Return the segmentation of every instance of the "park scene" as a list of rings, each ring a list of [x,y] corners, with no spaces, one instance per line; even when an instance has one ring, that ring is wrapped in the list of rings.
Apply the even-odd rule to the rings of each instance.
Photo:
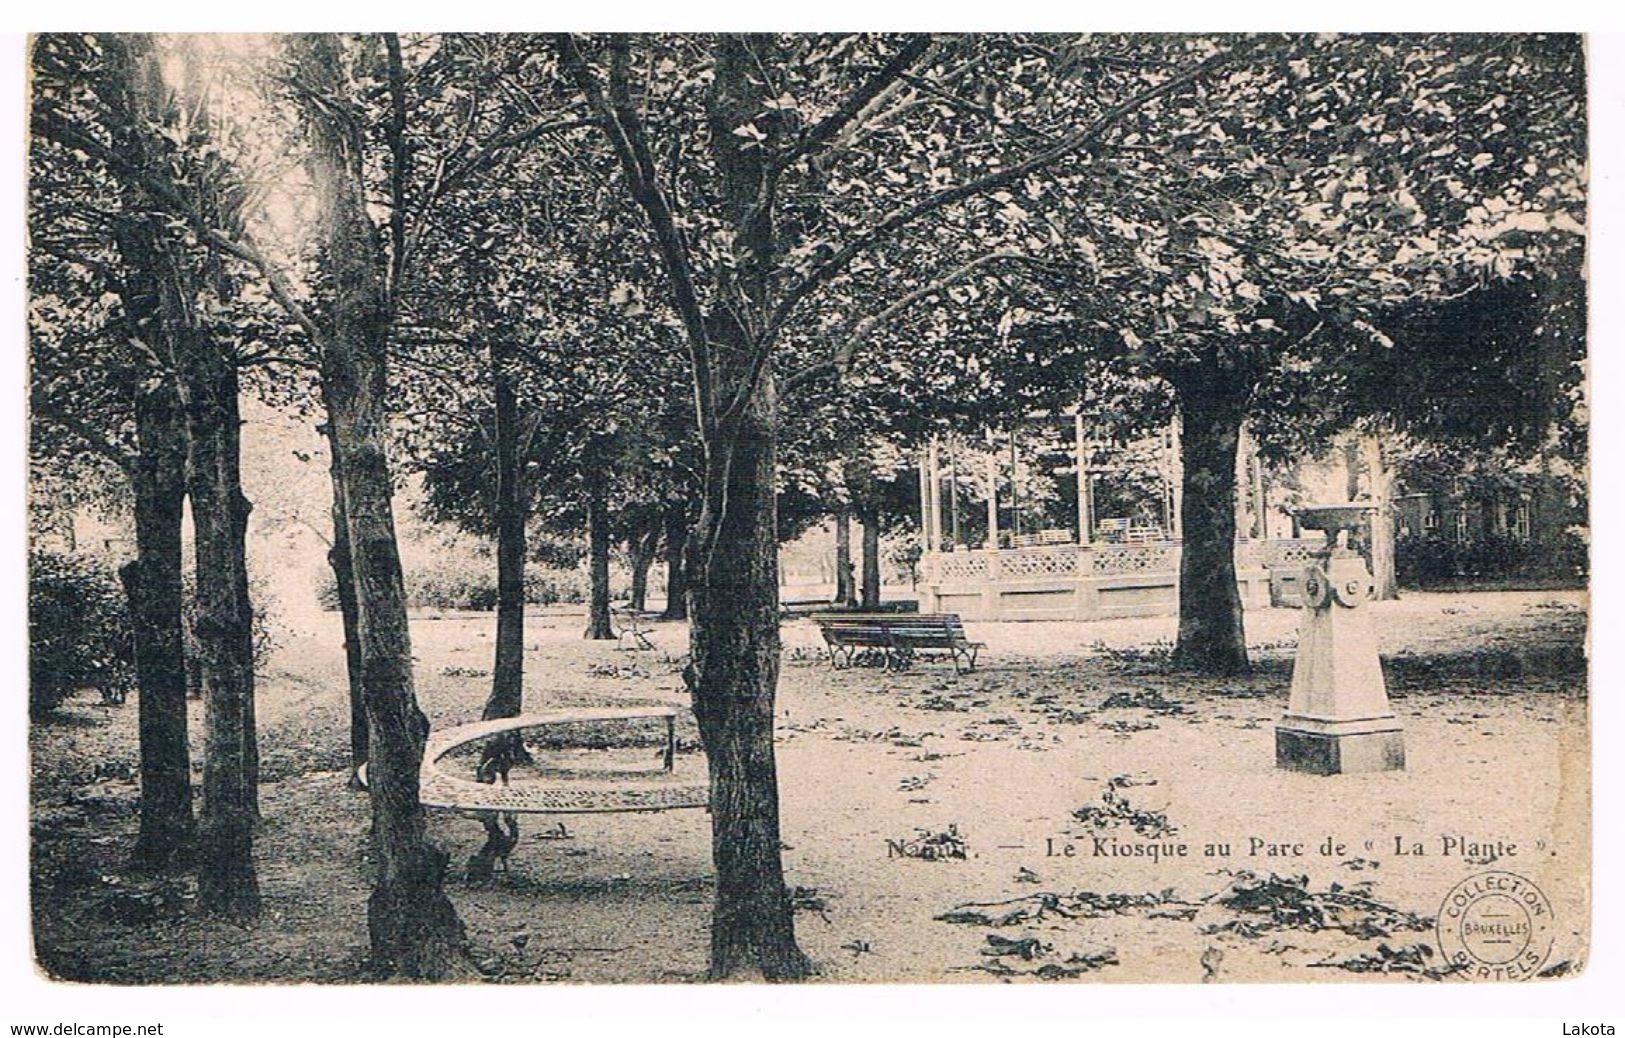
[[[29,906],[35,967],[52,981],[108,984],[317,983],[1539,982],[1586,968],[1591,905],[1586,67],[1581,37],[1531,34],[293,34],[272,36],[48,33],[28,41]]]

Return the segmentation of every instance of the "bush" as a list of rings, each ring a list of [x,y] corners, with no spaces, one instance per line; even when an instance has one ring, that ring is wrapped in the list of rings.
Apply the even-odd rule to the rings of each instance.
[[[1580,528],[1571,528],[1559,536],[1543,559],[1554,575],[1569,577],[1585,580],[1589,574],[1589,541]]]
[[[526,570],[526,601],[531,604],[548,605],[557,603],[581,604],[590,597],[590,581],[584,574],[571,570],[554,570],[544,571]]]
[[[1402,586],[1411,587],[1426,586],[1450,579],[1456,575],[1457,543],[1440,537],[1429,535],[1408,535],[1397,538],[1395,544],[1395,567],[1397,579]]]
[[[120,693],[135,684],[132,633],[126,597],[118,577],[107,562],[86,556],[33,552],[29,564],[30,714],[36,718],[52,711],[75,690],[86,686]]]
[[[1516,578],[1549,580],[1583,578],[1587,570],[1588,554],[1584,539],[1576,533],[1568,532],[1554,545],[1547,547],[1503,535],[1490,535],[1467,541],[1458,542],[1434,535],[1400,537],[1395,544],[1396,573],[1401,586],[1425,587],[1460,579],[1485,580]]]
[[[408,608],[419,609],[493,611],[497,604],[495,563],[482,560],[478,565],[463,561],[441,561],[407,570],[405,576]],[[527,605],[551,605],[557,603],[578,604],[587,601],[589,588],[587,576],[572,570],[539,570],[531,566],[525,573],[525,594]],[[319,603],[327,611],[337,611],[339,607],[336,585],[330,568],[324,567],[319,574],[316,592]]]

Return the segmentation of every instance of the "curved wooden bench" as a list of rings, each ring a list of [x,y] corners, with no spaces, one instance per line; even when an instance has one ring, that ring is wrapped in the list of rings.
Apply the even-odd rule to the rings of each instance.
[[[668,706],[547,711],[462,725],[432,734],[426,743],[420,779],[419,800],[423,807],[476,814],[498,813],[563,814],[652,811],[709,807],[708,785],[673,782],[676,710]],[[440,766],[443,758],[468,745],[499,734],[567,724],[591,724],[605,721],[664,718],[667,726],[663,769],[635,777],[606,781],[598,776],[566,781],[526,782],[510,785],[489,784],[447,773]],[[364,768],[359,777],[365,782]]]

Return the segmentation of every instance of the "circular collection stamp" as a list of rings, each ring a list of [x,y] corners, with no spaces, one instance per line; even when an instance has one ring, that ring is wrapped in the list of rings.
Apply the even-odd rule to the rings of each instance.
[[[1454,976],[1475,980],[1525,980],[1537,974],[1551,954],[1554,937],[1553,913],[1549,899],[1533,882],[1519,875],[1503,871],[1488,871],[1466,878],[1450,890],[1441,904],[1436,926],[1439,947]]]

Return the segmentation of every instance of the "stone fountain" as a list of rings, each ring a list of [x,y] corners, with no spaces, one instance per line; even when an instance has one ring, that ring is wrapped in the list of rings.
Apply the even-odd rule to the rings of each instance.
[[[1402,729],[1389,705],[1369,611],[1365,606],[1373,591],[1373,580],[1362,558],[1347,545],[1350,533],[1360,529],[1375,505],[1345,503],[1306,506],[1295,511],[1300,527],[1326,532],[1327,545],[1306,568],[1301,584],[1304,607],[1288,709],[1276,728],[1276,763],[1279,768],[1322,774],[1404,770],[1405,759]]]

